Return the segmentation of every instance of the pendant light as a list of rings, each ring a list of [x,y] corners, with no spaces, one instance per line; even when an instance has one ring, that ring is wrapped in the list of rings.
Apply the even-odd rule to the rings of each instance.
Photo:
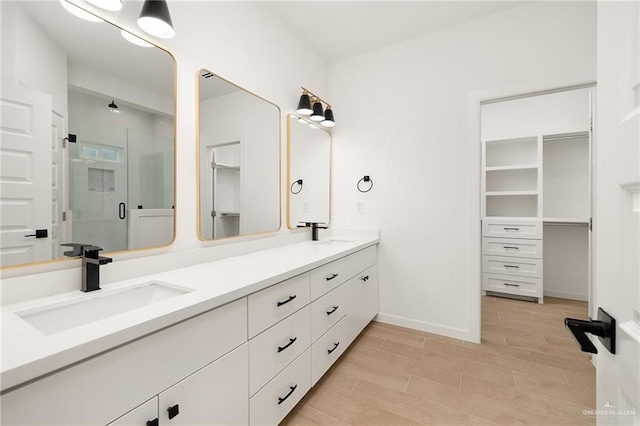
[[[330,105],[328,105],[324,113],[324,118],[321,122],[320,124],[324,127],[331,127],[335,126],[335,122],[333,112]]]
[[[314,112],[311,108],[311,103],[310,98],[306,89],[303,89],[303,93],[300,98],[296,112],[301,115],[305,116],[309,116]]]
[[[319,98],[315,98],[314,101],[313,108],[313,112],[311,116],[308,118],[313,121],[319,122],[323,120],[324,120],[324,116],[322,104]]]
[[[166,0],[145,0],[143,4],[139,19],[137,21],[140,28],[147,33],[153,36],[161,38],[172,38],[175,34],[171,18]]]
[[[87,0],[87,2],[99,8],[111,11],[117,11],[122,9],[122,4],[121,0]]]

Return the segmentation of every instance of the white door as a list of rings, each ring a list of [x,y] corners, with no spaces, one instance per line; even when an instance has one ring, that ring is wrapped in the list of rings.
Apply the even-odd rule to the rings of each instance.
[[[640,425],[640,191],[640,70],[639,66],[640,36],[640,2],[598,2],[598,90],[596,116],[596,214],[594,220],[596,306],[601,307],[615,317],[618,325],[617,329],[616,354],[611,354],[597,341],[597,410],[599,424],[613,424]]]
[[[36,238],[36,229],[50,236],[52,219],[51,198],[52,179],[51,166],[52,152],[50,143],[51,113],[52,107],[51,96],[28,89],[3,85],[2,89],[0,119],[0,210],[2,218],[2,226],[0,230],[0,265],[4,266],[49,260],[51,259],[51,243],[49,237]]]
[[[65,179],[67,163],[67,158],[64,140],[66,136],[64,126],[64,117],[54,112],[51,115],[52,119],[51,136],[52,164],[52,218],[51,235],[52,255],[54,259],[63,257],[63,249],[59,244],[69,242],[65,233],[66,186],[66,179]]]

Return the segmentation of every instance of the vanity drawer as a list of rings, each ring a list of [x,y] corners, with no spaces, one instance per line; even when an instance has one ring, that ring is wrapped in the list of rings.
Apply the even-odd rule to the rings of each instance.
[[[308,349],[250,399],[250,425],[277,425],[296,405],[308,391],[311,387],[311,349]]]
[[[272,286],[253,294],[248,297],[248,324],[249,338],[253,337],[269,327],[285,318],[308,304],[310,300],[310,293],[309,274],[305,273]]]
[[[334,363],[346,349],[350,342],[348,338],[347,326],[347,322],[344,318],[312,345],[311,354],[312,352],[312,363],[311,374],[312,386],[314,386],[317,382]]]
[[[249,341],[249,381],[250,395],[254,394],[293,360],[310,346],[310,307],[306,306],[294,314],[258,335]]]
[[[346,268],[347,278],[351,278],[365,269],[373,265],[377,262],[377,246],[374,245],[365,249],[361,250],[346,257]]]
[[[484,219],[482,222],[483,236],[486,237],[523,238],[532,239],[542,239],[542,222],[538,220],[506,219]]]
[[[503,275],[483,274],[483,282],[482,289],[485,291],[491,291],[526,296],[539,298],[543,298],[542,279],[536,278],[526,278],[509,276]]]
[[[482,243],[483,255],[492,255],[513,257],[536,258],[541,259],[542,257],[543,247],[542,240],[524,239],[490,238],[483,238]]]
[[[315,342],[319,338],[341,319],[346,313],[345,286],[341,285],[314,301],[311,305],[311,342]]]
[[[312,270],[310,272],[311,300],[314,300],[346,281],[346,272],[345,259],[343,258],[338,260],[334,261]]]
[[[498,256],[483,256],[482,259],[483,273],[501,274],[512,275],[524,277],[541,278],[543,277],[543,271],[542,269],[543,263],[542,259],[519,258]]]

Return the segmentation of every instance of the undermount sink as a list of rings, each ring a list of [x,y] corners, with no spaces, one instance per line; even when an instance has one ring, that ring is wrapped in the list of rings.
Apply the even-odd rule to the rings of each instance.
[[[125,288],[100,292],[68,301],[60,302],[16,313],[19,317],[45,335],[50,335],[147,306],[191,292],[193,289],[160,282],[150,282]]]
[[[316,243],[323,245],[340,245],[354,242],[354,240],[342,239],[334,238],[331,238],[327,239],[320,240]]]

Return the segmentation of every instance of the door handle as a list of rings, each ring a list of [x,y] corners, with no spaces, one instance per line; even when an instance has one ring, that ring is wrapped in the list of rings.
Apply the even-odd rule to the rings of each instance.
[[[583,352],[598,354],[598,350],[585,333],[589,333],[597,336],[601,342],[612,354],[616,353],[615,341],[616,333],[616,320],[609,314],[601,308],[598,308],[598,320],[583,320],[572,318],[564,318],[565,326],[570,330],[577,341],[580,345]]]
[[[48,230],[46,229],[37,229],[34,234],[29,234],[24,236],[27,237],[35,237],[36,239],[43,238],[47,238],[48,236]]]
[[[121,202],[119,205],[118,209],[119,219],[124,220],[126,216],[126,207],[125,203]]]

